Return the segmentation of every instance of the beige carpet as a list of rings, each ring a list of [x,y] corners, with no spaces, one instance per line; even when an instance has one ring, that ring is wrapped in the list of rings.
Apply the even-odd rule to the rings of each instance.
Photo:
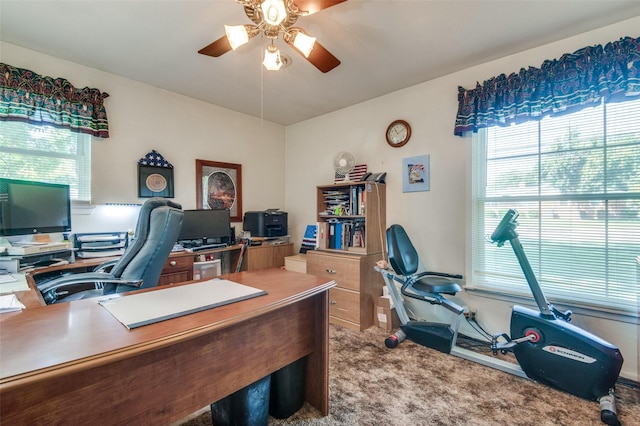
[[[599,403],[585,400],[531,381],[514,376],[406,341],[393,351],[384,346],[385,331],[374,327],[360,333],[332,325],[330,329],[330,415],[322,419],[317,411],[307,405],[288,419],[280,420],[269,418],[269,425],[299,425],[303,426],[338,425],[517,425],[522,426],[601,425]],[[640,426],[640,395],[637,388],[620,384],[617,388],[617,406],[619,418],[624,426]],[[210,414],[207,412],[182,424],[186,426],[212,425]]]

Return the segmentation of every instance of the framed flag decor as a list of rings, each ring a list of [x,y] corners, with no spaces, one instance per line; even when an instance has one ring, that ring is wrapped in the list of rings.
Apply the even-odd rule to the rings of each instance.
[[[173,165],[166,160],[161,154],[153,149],[138,161],[138,196],[141,198],[162,197],[167,198],[174,198],[174,173]]]

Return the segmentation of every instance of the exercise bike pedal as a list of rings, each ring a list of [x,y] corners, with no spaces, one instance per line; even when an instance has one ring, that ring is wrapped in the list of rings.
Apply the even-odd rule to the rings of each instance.
[[[492,352],[495,357],[499,351],[505,356],[508,352],[512,352],[512,348],[521,343],[526,342],[536,342],[540,340],[540,334],[534,330],[528,330],[525,336],[517,339],[513,339],[505,333],[501,333],[493,335],[491,345]],[[498,339],[503,338],[507,341],[505,342],[499,342]]]
[[[491,346],[492,354],[497,357],[499,351],[504,355],[510,352],[510,347],[511,349],[515,345],[509,335],[505,333],[499,333],[492,336]],[[499,342],[499,338],[504,338],[507,342]]]

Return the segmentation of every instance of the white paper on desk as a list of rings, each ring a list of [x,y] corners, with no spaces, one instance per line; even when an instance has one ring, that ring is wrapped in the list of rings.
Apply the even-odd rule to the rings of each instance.
[[[143,293],[121,296],[116,296],[110,299],[101,298],[98,302],[127,328],[131,329],[173,318],[213,308],[267,294],[265,291],[223,279],[213,279],[207,281],[155,290]]]
[[[10,275],[16,280],[9,282],[4,282],[0,283],[0,294],[7,293],[14,293],[20,291],[29,291],[29,287],[24,273],[14,273]]]
[[[9,312],[20,311],[26,307],[17,299],[17,297],[13,294],[6,295],[0,296],[0,313],[5,313]]]

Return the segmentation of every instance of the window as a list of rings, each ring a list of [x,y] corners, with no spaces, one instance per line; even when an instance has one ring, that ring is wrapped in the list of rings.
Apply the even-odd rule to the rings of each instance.
[[[500,249],[486,239],[509,208],[515,208],[520,213],[517,231],[528,259],[548,299],[580,305],[603,307],[616,310],[637,312],[640,283],[640,122],[640,100],[603,104],[577,112],[509,126],[484,128],[473,137],[472,210],[472,255],[473,287],[512,294],[531,294],[524,276],[509,243]]]
[[[75,202],[89,203],[91,199],[91,136],[83,133],[72,132],[68,130],[49,126],[42,126],[14,121],[0,121],[0,175],[9,178],[68,184],[70,185],[71,198]]]

